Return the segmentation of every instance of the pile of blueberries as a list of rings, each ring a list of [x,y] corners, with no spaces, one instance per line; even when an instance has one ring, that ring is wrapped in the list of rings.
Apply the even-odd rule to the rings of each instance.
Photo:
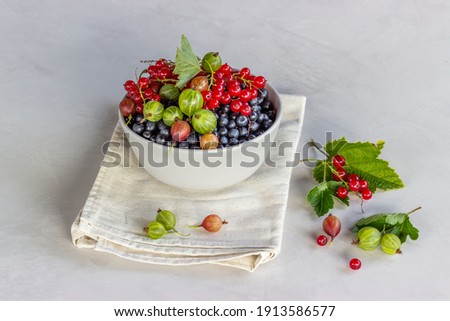
[[[276,111],[273,105],[268,98],[268,91],[265,89],[260,89],[257,98],[253,99],[248,102],[252,109],[251,115],[247,116],[231,111],[229,104],[220,106],[213,110],[217,120],[217,128],[212,132],[219,138],[219,148],[237,145],[253,139],[262,134],[272,126],[276,117]],[[153,142],[169,146],[173,146],[170,133],[170,127],[164,124],[162,120],[155,122],[144,120],[143,114],[135,113],[127,125],[137,134]],[[197,133],[191,127],[191,133],[186,140],[175,144],[174,147],[186,149],[200,149],[200,141],[201,135]],[[241,85],[245,90],[245,84]],[[125,122],[129,121],[125,118]]]

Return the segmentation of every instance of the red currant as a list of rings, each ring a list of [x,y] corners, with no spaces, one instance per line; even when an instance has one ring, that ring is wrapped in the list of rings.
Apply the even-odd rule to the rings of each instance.
[[[360,185],[358,180],[349,180],[349,181],[348,185],[350,190],[353,191],[359,191]]]
[[[219,100],[222,96],[222,92],[216,89],[215,88],[212,92],[212,98]]]
[[[231,102],[230,107],[231,111],[235,112],[239,112],[242,105],[242,102],[241,101],[236,99]]]
[[[250,106],[249,107],[248,103],[243,103],[240,109],[240,113],[245,116],[249,116],[251,114],[252,110]]]
[[[156,73],[158,68],[156,66],[152,65],[148,67],[148,72],[150,75],[151,76],[152,76]]]
[[[224,87],[226,83],[225,80],[221,79],[216,79],[215,82],[215,86],[221,87],[225,88]]]
[[[359,181],[359,186],[360,184],[359,191],[361,192],[368,189],[369,187],[369,185],[367,181],[362,179],[360,180]]]
[[[238,81],[233,78],[232,80],[227,82],[227,86],[228,88],[236,86],[239,86],[240,88],[240,84],[239,81]]]
[[[143,97],[146,99],[150,99],[154,93],[153,89],[149,88],[148,88],[144,90],[143,93]]]
[[[240,100],[243,100],[241,101],[246,102],[250,100],[251,98],[251,94],[249,90],[245,89],[243,90],[241,90],[240,96]]]
[[[355,174],[351,174],[348,176],[348,180],[349,182],[352,181],[359,181],[359,176]]]
[[[250,89],[251,97],[251,99],[254,99],[258,97],[258,92],[255,88],[251,88],[253,89]]]
[[[316,240],[317,244],[320,246],[325,246],[327,244],[328,240],[328,238],[324,235],[319,235]]]
[[[155,66],[158,68],[165,67],[166,65],[166,60],[164,59],[158,59],[160,60],[156,61]]]
[[[333,164],[335,168],[342,168],[346,163],[346,162],[345,158],[341,155],[335,155],[333,158]]]
[[[361,197],[364,199],[362,200],[369,200],[371,199],[373,194],[372,193],[369,189],[365,189],[367,190],[363,190],[361,193]]]
[[[127,80],[124,84],[124,88],[127,92],[131,90],[131,89],[136,87],[136,86],[135,82],[131,80]]]
[[[362,264],[361,265],[361,261],[357,258],[352,258],[349,262],[349,267],[353,270],[358,270],[360,269]]]
[[[229,104],[231,101],[231,95],[227,92],[223,92],[221,98],[220,97],[220,102],[223,104]]]
[[[246,67],[242,68],[239,72],[239,76],[243,78],[245,78],[249,76],[250,76],[250,69]]]
[[[226,74],[225,74],[223,79],[228,83],[229,82],[234,80],[234,78],[233,74],[229,73],[228,73]]]
[[[148,78],[142,77],[140,79],[139,77],[138,84],[139,88],[144,89],[146,89],[149,85],[150,82]]]
[[[256,88],[260,89],[264,88],[266,83],[266,79],[262,76],[258,76],[254,78],[253,84]]]
[[[136,112],[139,113],[143,113],[143,104],[140,104],[136,105]]]
[[[341,186],[341,187],[338,188],[336,193],[339,198],[343,199],[347,197],[348,193],[348,191],[346,187]]]
[[[212,95],[211,91],[206,90],[202,92],[202,95],[205,102],[207,102],[211,100],[212,99]]]
[[[159,77],[163,79],[165,79],[169,77],[172,73],[170,69],[166,67],[162,68],[161,69],[159,72]]]
[[[219,101],[220,100],[216,98],[212,98],[208,103],[209,110],[210,109],[214,109],[218,107],[220,103]]]
[[[227,64],[223,64],[219,69],[218,71],[222,72],[223,74],[227,74],[231,73],[231,67]]]
[[[217,79],[221,79],[225,76],[224,75],[221,71],[216,71],[214,74],[214,78]]]
[[[229,86],[228,89],[228,93],[229,91],[230,95],[235,97],[239,96],[241,91],[241,87],[239,85],[237,86],[232,85],[234,86]]]
[[[343,169],[338,169],[336,173],[333,174],[334,180],[337,181],[345,180],[347,175],[346,171]]]

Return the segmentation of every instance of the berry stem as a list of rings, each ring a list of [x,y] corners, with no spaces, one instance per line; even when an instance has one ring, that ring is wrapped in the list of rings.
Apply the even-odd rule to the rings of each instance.
[[[310,142],[309,141],[310,145],[311,145],[317,149],[317,150],[328,158],[329,158],[330,154],[329,156],[325,151],[324,152],[321,148],[312,138]]]
[[[407,213],[405,214],[408,216],[413,213],[423,208],[420,206]]]

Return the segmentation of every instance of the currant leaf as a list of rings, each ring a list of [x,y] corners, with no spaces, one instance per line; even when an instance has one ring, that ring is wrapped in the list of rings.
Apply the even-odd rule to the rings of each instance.
[[[180,48],[177,47],[174,73],[178,75],[178,80],[176,85],[180,90],[185,86],[187,82],[201,71],[201,69],[198,57],[195,54],[186,36],[182,35]]]
[[[312,188],[309,192],[307,196],[307,201],[311,204],[315,211],[318,216],[322,216],[328,213],[334,206],[334,201],[337,189],[342,186],[343,186],[343,182],[329,181],[325,181]],[[346,199],[339,199],[342,203],[348,206],[349,205],[348,198]]]

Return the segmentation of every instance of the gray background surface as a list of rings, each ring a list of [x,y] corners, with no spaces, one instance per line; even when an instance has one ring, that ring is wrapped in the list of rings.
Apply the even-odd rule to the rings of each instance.
[[[0,103],[2,114],[0,121],[1,164],[0,169],[0,299],[210,300],[450,300],[450,257],[448,253],[448,208],[450,89],[450,4],[446,1],[87,1],[2,1],[0,13]],[[235,66],[248,66],[256,73],[265,75],[280,92],[307,96],[306,116],[299,149],[311,138],[323,143],[327,131],[337,138],[345,135],[350,140],[386,140],[383,155],[404,179],[407,189],[378,194],[366,205],[366,213],[407,211],[419,205],[425,208],[411,218],[421,232],[419,240],[406,242],[403,256],[387,256],[379,251],[367,253],[349,245],[352,236],[348,229],[361,215],[355,202],[349,209],[337,208],[334,213],[343,220],[343,232],[332,247],[320,248],[315,245],[315,237],[321,230],[321,219],[316,218],[305,201],[306,193],[313,185],[310,170],[301,164],[293,172],[282,251],[278,257],[253,273],[212,265],[181,267],[152,266],[129,261],[107,254],[75,248],[71,243],[70,226],[86,198],[102,159],[100,147],[109,138],[117,120],[116,107],[123,93],[122,83],[133,76],[140,59],[173,57],[182,33],[188,36],[195,51],[200,55],[211,50],[219,50],[225,61]],[[349,271],[347,261],[357,255],[365,265],[359,272]]]

